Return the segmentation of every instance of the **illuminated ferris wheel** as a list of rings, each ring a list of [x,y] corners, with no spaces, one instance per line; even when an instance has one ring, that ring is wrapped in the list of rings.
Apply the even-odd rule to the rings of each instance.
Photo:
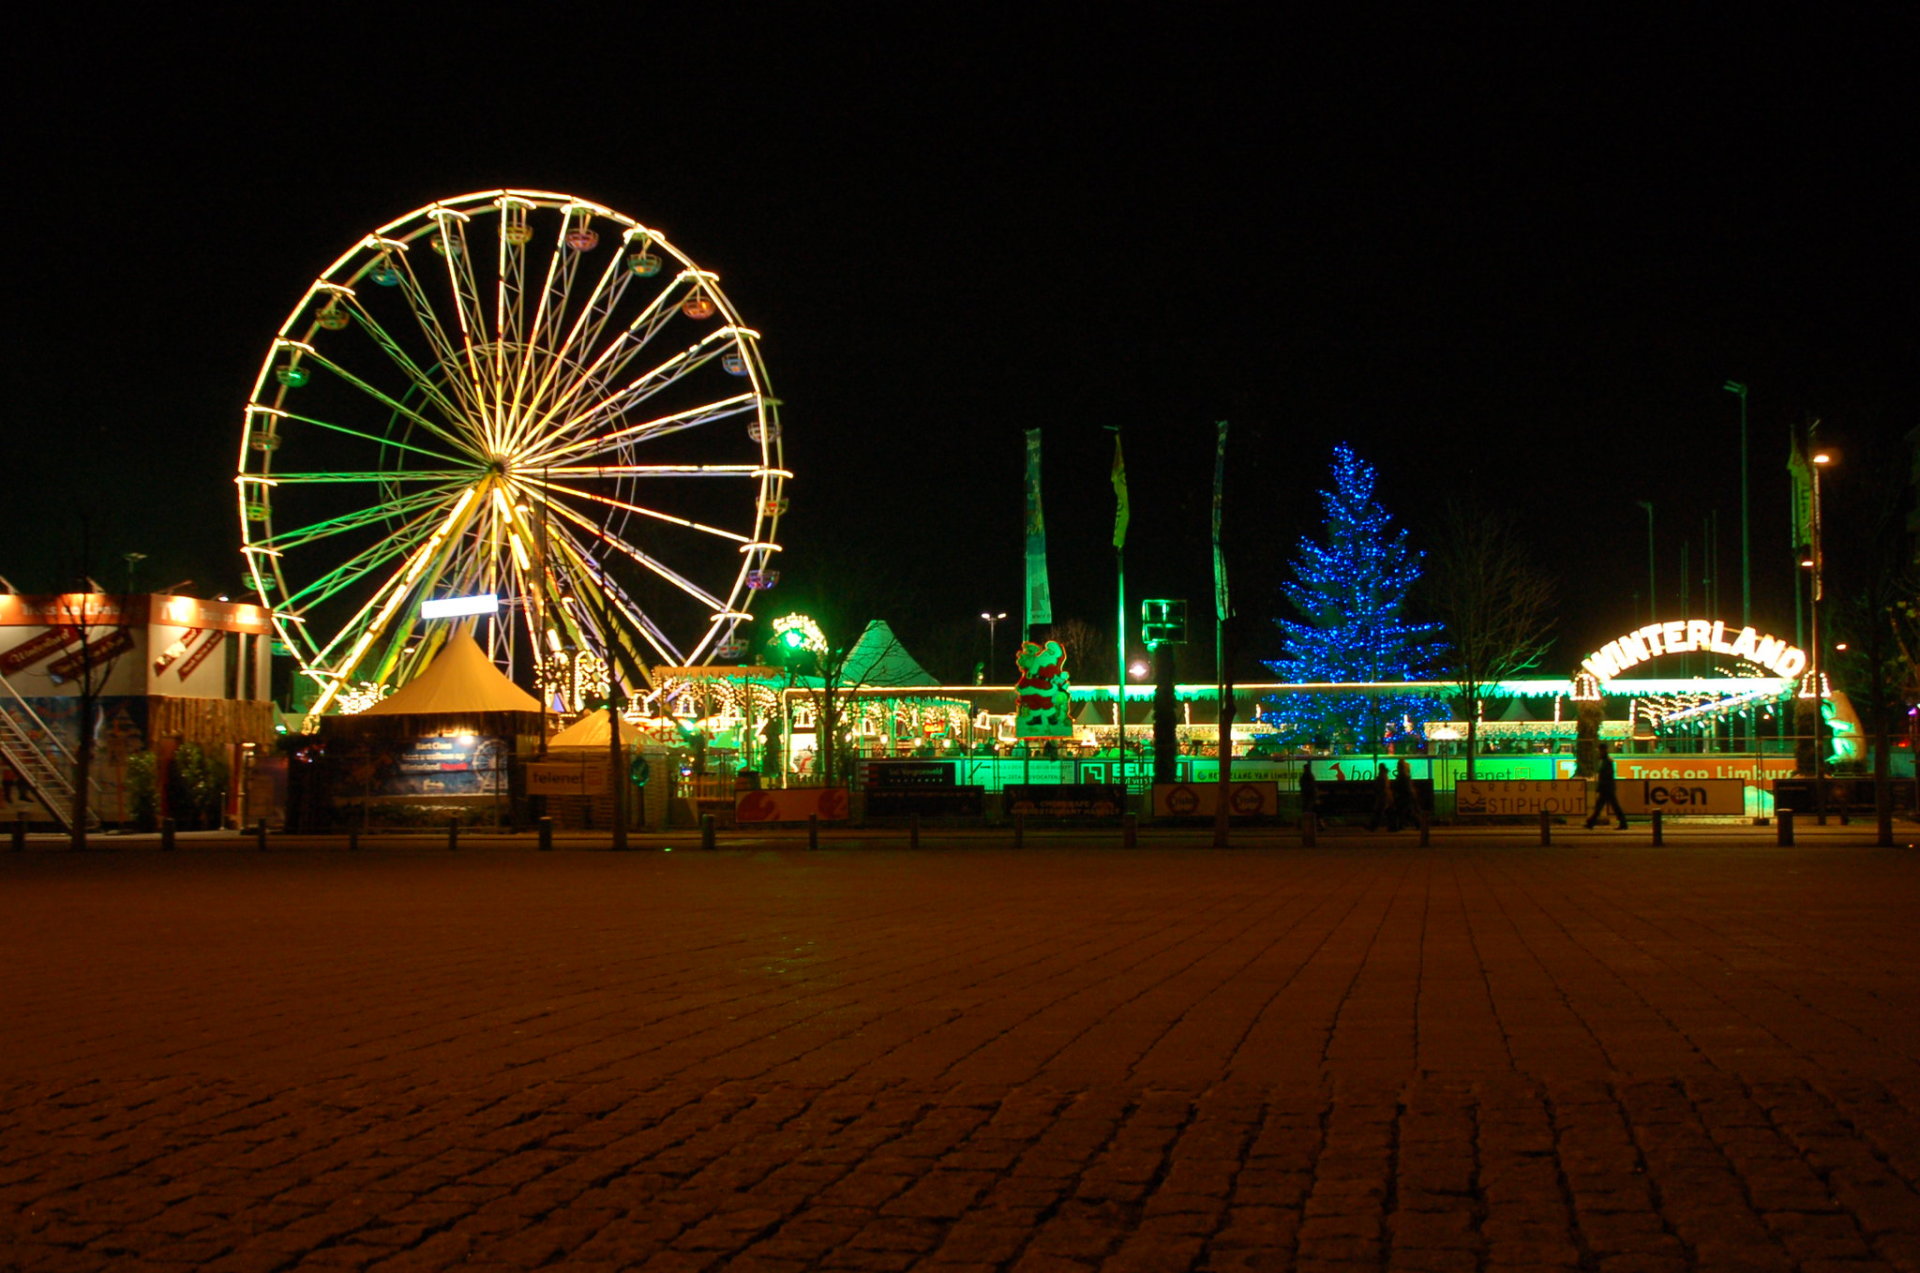
[[[246,406],[236,481],[246,566],[284,645],[314,683],[314,714],[405,681],[433,655],[448,626],[422,614],[469,606],[498,612],[482,631],[496,660],[550,678],[555,659],[604,654],[626,685],[645,685],[651,665],[686,666],[733,653],[754,593],[774,585],[777,524],[785,506],[780,424],[754,331],[743,325],[712,272],[703,270],[660,234],[612,210],[568,195],[499,189],[438,201],[374,230],[318,275],[273,339]]]

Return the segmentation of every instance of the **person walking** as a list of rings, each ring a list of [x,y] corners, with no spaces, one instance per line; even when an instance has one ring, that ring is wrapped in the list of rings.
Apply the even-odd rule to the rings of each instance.
[[[1619,802],[1616,789],[1615,765],[1605,745],[1600,743],[1598,767],[1596,778],[1596,802],[1593,810],[1586,822],[1587,829],[1593,829],[1604,812],[1610,810],[1617,819],[1617,829],[1627,829],[1627,818]]]
[[[1318,814],[1318,805],[1317,780],[1312,769],[1312,763],[1309,759],[1304,761],[1299,779],[1299,791],[1303,824],[1309,816],[1317,820]]]
[[[1418,826],[1420,822],[1419,806],[1409,763],[1402,758],[1397,764],[1393,780],[1393,807],[1390,827],[1396,830],[1402,825]]]
[[[1390,833],[1399,829],[1397,816],[1393,801],[1390,774],[1387,765],[1383,761],[1377,768],[1374,780],[1374,799],[1373,812],[1368,825],[1368,831],[1376,831],[1384,820],[1387,824]]]

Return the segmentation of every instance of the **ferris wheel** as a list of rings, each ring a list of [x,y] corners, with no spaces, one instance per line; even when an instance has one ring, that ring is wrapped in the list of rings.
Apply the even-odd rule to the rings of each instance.
[[[712,274],[654,231],[609,208],[560,193],[505,189],[440,200],[374,230],[319,274],[271,341],[246,406],[236,480],[245,565],[284,646],[312,681],[313,715],[405,682],[434,654],[449,628],[434,612],[493,607],[480,633],[497,661],[549,681],[557,663],[592,655],[629,687],[649,684],[651,665],[686,666],[734,653],[754,594],[773,586],[785,481],[778,414],[753,330],[745,326]]]

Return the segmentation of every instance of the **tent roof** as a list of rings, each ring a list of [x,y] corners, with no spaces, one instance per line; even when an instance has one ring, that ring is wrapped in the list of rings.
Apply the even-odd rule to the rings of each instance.
[[[427,668],[391,695],[362,712],[361,716],[410,715],[486,712],[541,712],[541,703],[506,677],[478,646],[465,628],[454,631]]]
[[[611,732],[609,720],[611,709],[603,709],[583,716],[548,739],[548,748],[608,747]]]
[[[842,683],[849,686],[886,687],[903,686],[932,686],[939,683],[908,652],[888,623],[882,620],[873,620],[864,629],[845,662]]]

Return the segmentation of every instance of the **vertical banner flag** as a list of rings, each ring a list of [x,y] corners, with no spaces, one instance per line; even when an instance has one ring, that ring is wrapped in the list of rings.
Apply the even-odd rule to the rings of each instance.
[[[1041,429],[1026,430],[1025,557],[1025,624],[1029,627],[1036,625],[1049,625],[1053,622],[1047,569],[1045,528],[1042,507],[1041,480]]]
[[[1804,444],[1796,432],[1791,443],[1788,465],[1793,487],[1792,547],[1797,551],[1803,550],[1813,542],[1813,471],[1807,457],[1807,446],[1812,443],[1812,428]]]
[[[1222,542],[1225,449],[1229,424],[1225,420],[1218,422],[1211,520],[1211,534],[1216,610],[1217,619],[1225,622],[1230,612],[1227,578]]]
[[[1115,494],[1116,504],[1113,545],[1117,549],[1123,549],[1130,516],[1130,510],[1126,475],[1120,437],[1116,429],[1115,452],[1111,475],[1111,479]]]

